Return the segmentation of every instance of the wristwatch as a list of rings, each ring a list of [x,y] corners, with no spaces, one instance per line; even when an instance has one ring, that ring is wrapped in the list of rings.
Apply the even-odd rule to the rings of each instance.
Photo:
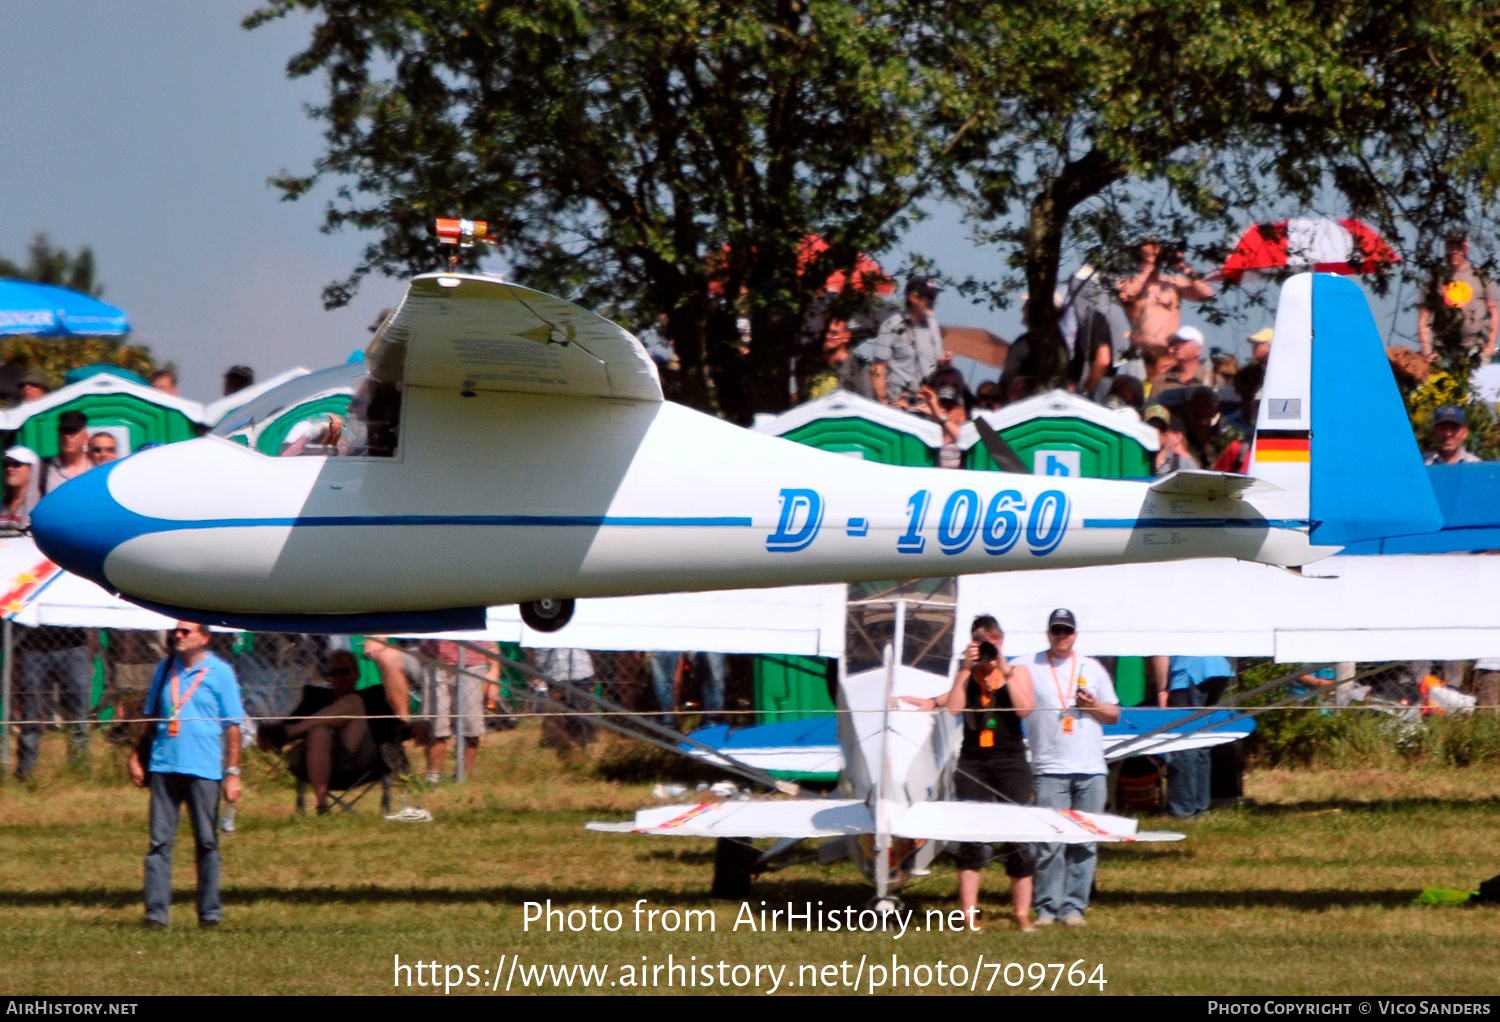
[[[227,775],[236,777],[240,776],[241,772],[240,768],[236,766],[225,767],[225,772]]]

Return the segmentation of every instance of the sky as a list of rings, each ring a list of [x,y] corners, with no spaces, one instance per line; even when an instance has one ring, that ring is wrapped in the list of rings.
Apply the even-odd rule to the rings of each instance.
[[[404,286],[397,280],[371,276],[347,308],[323,310],[321,288],[352,270],[364,241],[357,232],[326,236],[319,231],[327,189],[295,203],[283,203],[266,178],[284,169],[305,174],[322,148],[318,126],[306,117],[304,107],[323,98],[320,78],[287,80],[284,64],[307,40],[312,20],[298,15],[246,33],[238,24],[255,3],[140,0],[118,5],[87,0],[5,0],[0,10],[0,254],[20,260],[33,233],[45,230],[63,248],[93,247],[107,300],[129,313],[136,341],[179,367],[183,395],[206,402],[219,396],[221,374],[232,363],[250,364],[260,380],[297,365],[316,368],[342,361],[368,341],[367,327],[380,310],[398,302]],[[1001,254],[974,246],[954,210],[937,206],[896,251],[880,258],[892,270],[919,251],[951,278],[996,278]],[[940,302],[939,317],[944,323],[984,327],[1008,339],[1020,332],[1018,311],[975,307],[950,294]],[[1236,351],[1243,335],[1267,322],[1204,327],[1210,344]]]

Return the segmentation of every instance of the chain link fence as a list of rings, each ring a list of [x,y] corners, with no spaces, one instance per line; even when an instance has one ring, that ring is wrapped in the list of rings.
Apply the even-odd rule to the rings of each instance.
[[[165,632],[23,625],[5,621],[0,661],[0,715],[5,731],[0,763],[6,773],[27,777],[36,770],[43,734],[53,730],[67,734],[70,760],[83,760],[96,741],[125,746],[135,743],[155,670],[168,655]],[[569,671],[551,674],[561,682],[582,687],[633,712],[655,717],[684,730],[710,720],[738,725],[754,723],[754,660],[753,656],[620,651],[563,651]],[[382,683],[376,663],[364,657],[361,637],[246,632],[214,634],[210,649],[235,668],[246,713],[245,741],[253,741],[257,722],[285,718],[301,700],[305,686],[328,686],[325,664],[334,650],[353,650],[360,660],[360,689]],[[563,723],[555,701],[566,693],[549,692],[547,686],[506,668],[493,683],[483,683],[486,731],[504,730],[531,716],[542,718],[545,731]],[[412,679],[410,712],[413,720],[431,719],[436,704],[434,685],[439,668],[429,655],[418,656],[419,676]],[[501,643],[502,654],[548,673],[559,658],[551,650],[527,650]],[[465,669],[476,674],[491,674],[479,655],[470,653]],[[402,642],[397,645],[421,654],[422,643]],[[570,743],[593,734],[583,735],[566,732]],[[574,710],[579,717],[591,716],[586,706]]]

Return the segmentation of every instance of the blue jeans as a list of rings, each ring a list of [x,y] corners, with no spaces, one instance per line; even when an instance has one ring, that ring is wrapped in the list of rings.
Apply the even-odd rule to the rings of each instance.
[[[220,859],[217,830],[221,782],[186,774],[153,772],[149,776],[150,804],[150,845],[145,861],[144,894],[147,920],[165,925],[169,922],[172,882],[172,856],[182,803],[187,803],[195,843],[197,872],[197,909],[200,922],[219,922],[222,918],[220,895]]]
[[[34,722],[20,725],[17,743],[17,776],[24,778],[33,772],[37,764],[44,724],[35,722],[50,718],[55,709],[66,720],[83,721],[72,725],[72,758],[83,759],[89,744],[89,703],[94,671],[93,659],[87,646],[76,646],[45,652],[22,653],[19,676],[18,707],[20,719]]]
[[[1039,917],[1064,919],[1087,909],[1097,861],[1097,849],[1095,843],[1071,844],[1050,843],[1038,846],[1040,853],[1036,869],[1033,903]],[[1048,808],[1076,810],[1093,813],[1102,812],[1106,803],[1107,779],[1104,774],[1079,774],[1045,775],[1035,777],[1036,805]]]
[[[1168,812],[1173,817],[1184,818],[1207,812],[1210,804],[1211,752],[1205,748],[1168,753],[1164,757],[1168,773]],[[1185,689],[1173,689],[1168,694],[1168,705],[1175,708],[1194,708],[1208,705],[1208,698],[1203,686],[1191,686]]]
[[[698,658],[698,666],[704,670],[702,681],[703,707],[710,720],[715,719],[723,708],[726,659],[723,653],[704,652],[685,655]],[[676,712],[675,676],[680,652],[650,652],[647,657],[651,671],[653,690],[659,709],[666,713]]]

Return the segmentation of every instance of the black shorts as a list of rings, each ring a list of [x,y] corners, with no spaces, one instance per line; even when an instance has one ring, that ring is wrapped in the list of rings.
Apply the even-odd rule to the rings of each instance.
[[[1034,784],[1029,764],[1020,757],[996,757],[982,760],[959,759],[955,776],[955,795],[961,801],[1008,803],[1030,806],[1034,801]],[[1004,858],[1006,875],[1015,878],[1032,877],[1035,873],[1037,856],[1034,844],[1003,843],[998,852]],[[963,841],[952,849],[959,870],[980,870],[992,860],[994,852],[989,844]]]

